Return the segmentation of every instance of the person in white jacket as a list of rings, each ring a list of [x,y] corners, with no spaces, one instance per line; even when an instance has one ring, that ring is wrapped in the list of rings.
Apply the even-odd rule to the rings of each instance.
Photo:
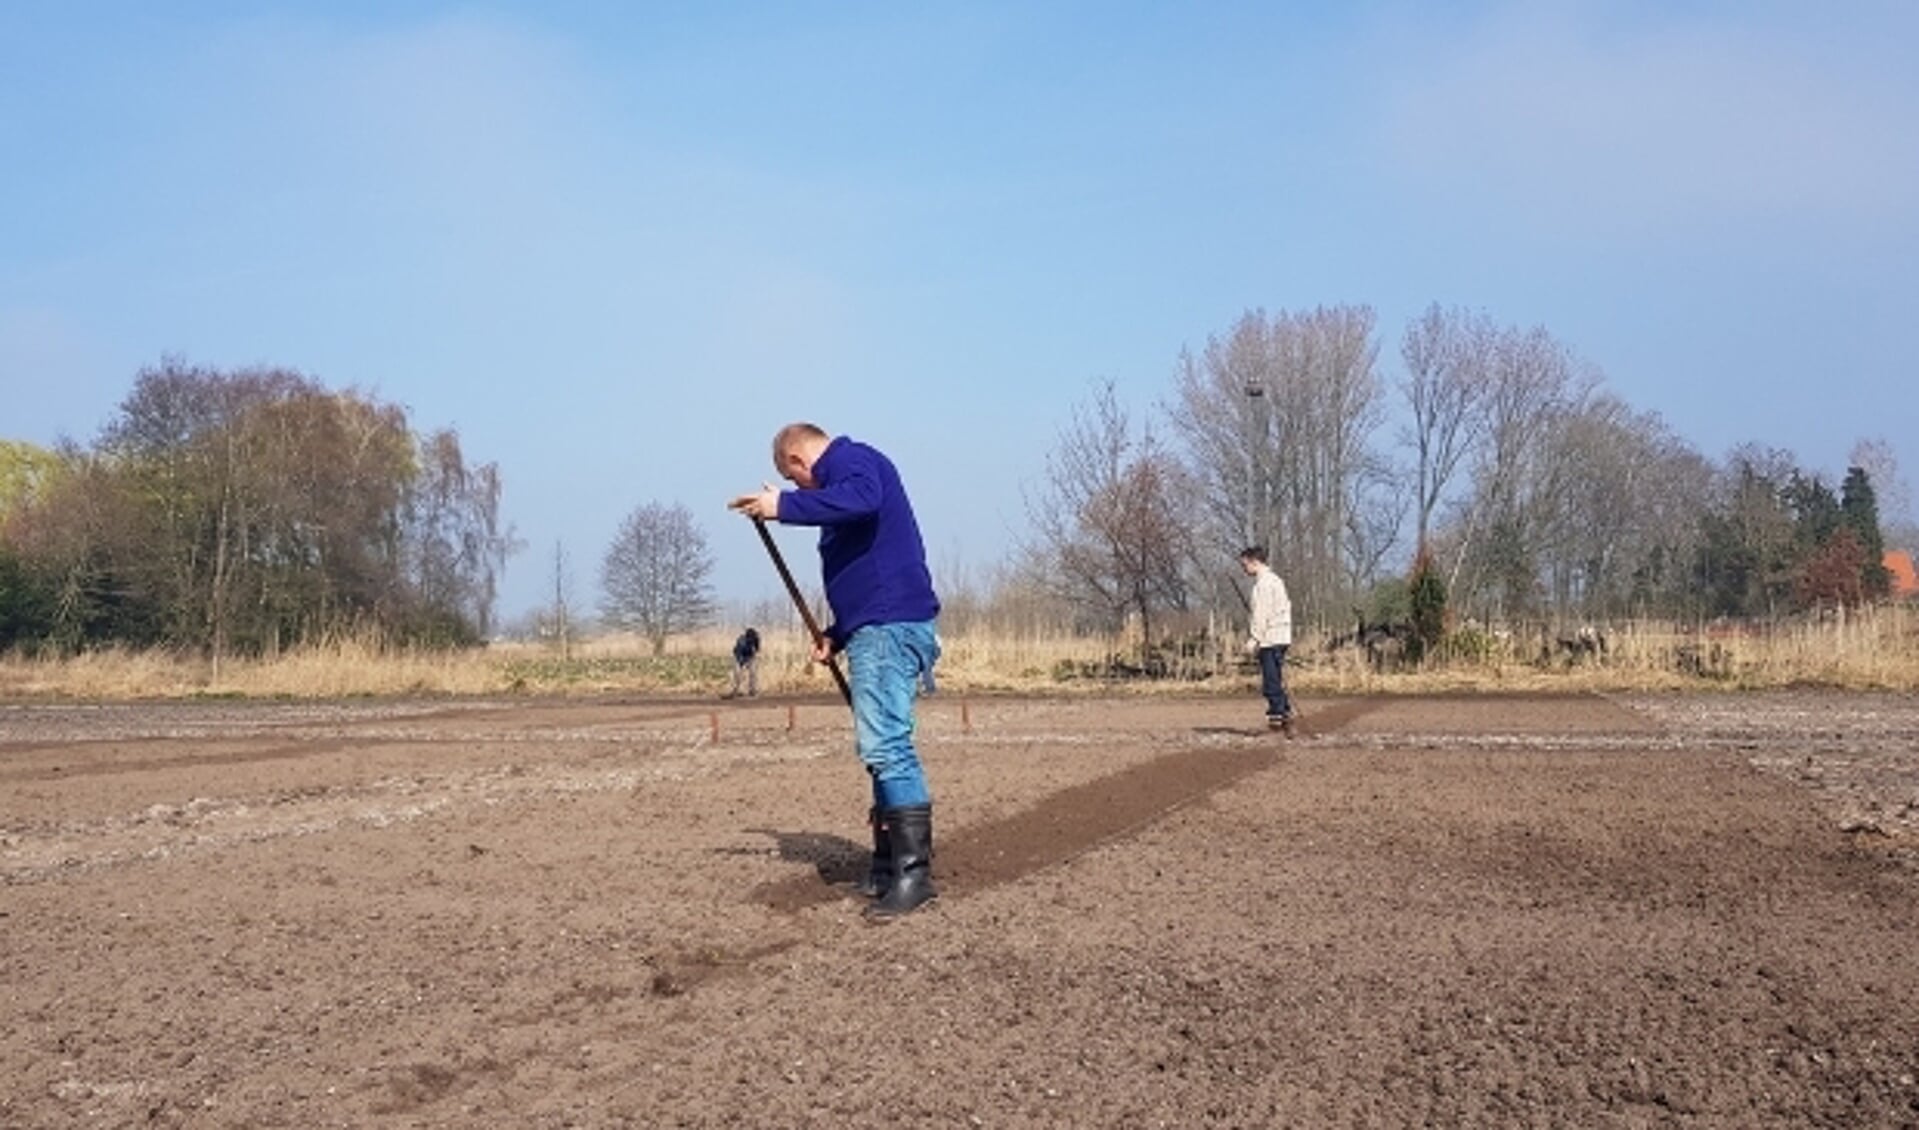
[[[1268,565],[1265,547],[1249,545],[1238,557],[1244,573],[1253,578],[1250,606],[1248,650],[1256,655],[1261,669],[1263,693],[1267,703],[1267,720],[1269,729],[1282,732],[1289,739],[1294,736],[1294,712],[1284,684],[1284,660],[1292,641],[1292,608],[1284,582]]]

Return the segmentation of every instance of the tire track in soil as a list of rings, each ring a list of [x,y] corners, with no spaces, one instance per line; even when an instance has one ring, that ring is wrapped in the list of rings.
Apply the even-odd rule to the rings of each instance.
[[[1246,777],[1279,764],[1284,739],[1266,730],[1206,727],[1196,733],[1272,740],[1239,748],[1202,747],[1173,752],[1110,775],[1056,792],[1033,806],[987,824],[964,829],[935,847],[935,870],[943,901],[1009,883],[1071,860],[1105,844],[1130,836],[1169,814]],[[719,979],[750,974],[761,960],[819,941],[814,928],[738,953],[709,948],[649,956],[657,971],[648,989],[656,997],[678,997]],[[861,853],[854,868],[844,860],[821,860],[814,875],[804,874],[758,887],[751,899],[790,914],[852,896],[849,886],[866,872],[866,857]],[[1384,705],[1380,699],[1347,701],[1299,721],[1300,738],[1309,739],[1329,734]]]
[[[353,748],[361,743],[352,739],[336,738],[263,748],[249,742],[244,749],[232,752],[192,754],[176,757],[153,757],[134,760],[85,763],[0,772],[0,782],[30,782],[142,773],[162,770],[241,765],[324,756]],[[213,742],[195,742],[195,748],[205,748]],[[163,739],[170,741],[188,741],[192,739]]]
[[[1234,748],[1202,747],[1169,753],[1113,774],[1062,790],[1001,819],[959,830],[949,839],[935,842],[935,875],[943,899],[960,897],[1016,881],[1137,832],[1169,814],[1257,772],[1282,764],[1277,754],[1286,747],[1279,735],[1271,735],[1272,743]],[[777,910],[793,912],[850,896],[847,887],[834,882],[842,870],[821,865],[819,874],[797,876],[758,887],[753,898]],[[1309,739],[1333,732],[1383,705],[1379,699],[1345,702],[1300,720],[1300,737]],[[1266,738],[1267,730],[1207,729],[1200,732]]]
[[[301,739],[294,744],[259,746],[260,738],[318,728],[309,723],[266,723],[257,734],[210,738],[203,734],[159,734],[109,738],[84,738],[52,742],[0,742],[0,757],[69,756],[146,746],[161,749],[205,750],[210,747],[239,746],[234,752],[165,754],[127,760],[106,760],[0,769],[0,782],[29,782],[142,773],[175,769],[241,765],[326,756],[370,742],[391,746],[486,741],[464,734],[451,738],[436,737],[429,731],[407,732],[422,720],[453,718],[466,721],[483,716],[473,711],[442,711],[399,719],[356,719],[323,727],[327,733],[339,736]],[[637,718],[579,724],[568,727],[569,732],[582,734],[615,732],[639,724],[690,722],[707,718],[707,711],[678,710],[646,714]],[[536,712],[529,710],[484,716],[487,722],[527,723]]]

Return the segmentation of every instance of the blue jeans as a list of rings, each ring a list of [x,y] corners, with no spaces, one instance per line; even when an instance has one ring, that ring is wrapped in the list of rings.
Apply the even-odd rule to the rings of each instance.
[[[1283,668],[1287,645],[1259,648],[1258,655],[1262,678],[1262,691],[1267,701],[1267,714],[1270,719],[1283,719],[1291,714],[1290,702],[1284,686],[1284,672]]]
[[[921,674],[930,670],[940,653],[932,621],[870,624],[855,631],[844,648],[850,666],[849,681],[853,703],[857,752],[872,778],[874,806],[883,809],[931,804],[931,797],[913,740],[915,694]]]

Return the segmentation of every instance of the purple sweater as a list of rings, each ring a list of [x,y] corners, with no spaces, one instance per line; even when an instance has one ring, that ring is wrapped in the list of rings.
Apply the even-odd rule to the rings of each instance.
[[[834,438],[812,468],[815,488],[782,492],[778,514],[781,523],[821,527],[819,544],[826,594],[835,622],[826,630],[837,652],[860,627],[878,623],[933,621],[940,607],[927,566],[922,538],[910,503],[895,466],[886,456],[869,446],[843,436]]]

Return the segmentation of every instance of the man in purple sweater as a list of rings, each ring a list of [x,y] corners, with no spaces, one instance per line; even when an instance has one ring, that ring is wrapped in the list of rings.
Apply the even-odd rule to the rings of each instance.
[[[874,899],[866,914],[881,921],[908,913],[937,896],[931,880],[931,797],[913,740],[915,690],[940,653],[933,625],[939,610],[917,521],[895,465],[880,451],[844,436],[832,437],[813,424],[795,423],[782,428],[772,443],[775,469],[799,489],[782,491],[767,484],[760,492],[736,497],[730,507],[753,517],[820,528],[819,549],[832,622],[814,656],[820,663],[843,651],[849,661],[857,750],[872,780],[874,853],[864,892]]]

